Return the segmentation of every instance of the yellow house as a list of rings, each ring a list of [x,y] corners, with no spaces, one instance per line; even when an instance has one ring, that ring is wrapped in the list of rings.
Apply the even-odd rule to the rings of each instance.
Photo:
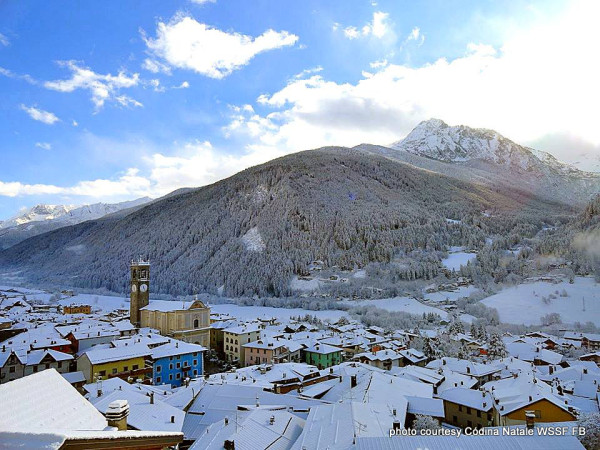
[[[228,361],[240,363],[240,367],[245,367],[245,351],[243,346],[241,345],[256,341],[260,338],[261,327],[257,324],[249,324],[235,327],[227,328],[223,330],[224,342],[224,353]]]
[[[526,411],[532,411],[535,415],[535,422],[558,422],[575,421],[577,418],[572,407],[560,402],[556,397],[547,396],[549,398],[536,398],[528,397],[529,400],[525,402],[526,404],[521,403],[518,408],[508,408],[505,406],[496,407],[495,412],[497,421],[495,422],[500,426],[521,425],[526,423],[525,415]]]
[[[131,376],[136,379],[152,377],[152,364],[146,364],[146,359],[150,357],[151,351],[148,346],[144,344],[137,345],[90,350],[82,354],[77,360],[77,370],[83,372],[88,383],[94,382],[97,375],[103,379],[115,377],[119,377],[125,379]]]

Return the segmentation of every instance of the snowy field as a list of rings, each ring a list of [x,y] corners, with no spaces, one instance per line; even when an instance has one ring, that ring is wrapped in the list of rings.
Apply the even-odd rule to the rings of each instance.
[[[450,270],[454,270],[458,271],[462,265],[467,265],[468,261],[473,260],[477,257],[476,253],[458,252],[450,253],[448,257],[442,260],[443,266]]]
[[[100,309],[102,312],[107,313],[119,309],[129,309],[129,298],[124,297],[100,295],[96,294],[79,294],[75,296],[62,299],[58,303],[63,306],[78,303],[88,304],[92,306],[92,309]],[[25,294],[28,300],[37,300],[47,304],[52,294],[40,290],[18,287],[0,286],[0,291],[6,291],[12,289],[21,293]]]
[[[584,323],[588,321],[593,322],[596,326],[600,326],[600,284],[594,282],[592,277],[576,277],[573,285],[566,281],[557,284],[539,281],[520,285],[503,290],[499,293],[482,300],[485,305],[497,309],[500,316],[501,321],[509,323],[532,325],[540,324],[540,317],[550,313],[559,313],[563,323],[571,324],[577,321]],[[542,297],[547,297],[551,294],[556,295],[555,299],[550,300],[549,305],[543,302]],[[559,296],[563,289],[568,293],[567,297]],[[585,311],[583,306],[585,298]],[[554,293],[558,290],[559,294]]]
[[[355,306],[373,306],[390,311],[402,311],[413,314],[421,315],[424,313],[433,313],[438,314],[443,318],[447,317],[447,313],[444,311],[437,308],[426,305],[413,298],[407,297],[395,297],[393,298],[370,300],[345,301],[344,303]]]
[[[474,286],[470,285],[468,286],[463,286],[459,287],[456,291],[451,292],[447,291],[443,291],[431,293],[425,293],[423,297],[427,300],[435,302],[442,302],[447,300],[454,303],[458,299],[463,297],[467,297],[473,292],[479,290]]]
[[[265,316],[277,318],[279,320],[286,320],[292,316],[303,316],[307,314],[317,317],[322,320],[328,319],[334,323],[343,316],[349,317],[346,312],[337,310],[327,310],[315,311],[296,308],[280,308],[261,306],[243,306],[232,304],[218,304],[216,305],[211,305],[211,313],[215,313],[228,314],[240,320],[252,320]]]

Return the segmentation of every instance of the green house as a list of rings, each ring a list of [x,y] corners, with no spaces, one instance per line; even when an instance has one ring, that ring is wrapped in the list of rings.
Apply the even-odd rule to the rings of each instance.
[[[313,346],[305,348],[303,351],[304,357],[304,361],[309,364],[316,366],[320,369],[326,368],[342,363],[342,349],[329,345],[320,343]]]

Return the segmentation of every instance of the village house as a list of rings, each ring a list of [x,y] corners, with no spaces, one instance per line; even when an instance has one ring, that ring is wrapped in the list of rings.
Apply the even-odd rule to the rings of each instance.
[[[304,356],[304,361],[308,364],[314,365],[321,369],[327,368],[342,363],[342,350],[336,347],[329,345],[319,343],[303,349],[302,352]]]
[[[241,367],[245,366],[245,356],[246,354],[243,345],[252,342],[257,341],[260,337],[261,329],[260,324],[252,323],[229,328],[228,328],[223,331],[224,337],[224,353],[228,361],[238,363]]]
[[[294,341],[276,338],[277,339],[260,339],[256,341],[248,343],[242,345],[245,354],[244,356],[245,366],[269,363],[274,364],[285,362],[298,362],[300,359],[300,351],[302,346]]]
[[[472,428],[479,428],[493,426],[493,398],[484,391],[457,387],[444,390],[439,396],[444,402],[444,413],[445,421],[449,424],[463,428],[467,427]]]
[[[136,378],[151,378],[153,370],[151,365],[146,363],[152,352],[146,345],[138,344],[132,346],[92,349],[85,352],[77,359],[77,370],[83,372],[88,383],[94,381],[96,376],[104,378],[118,377],[126,379],[130,377]]]
[[[63,314],[91,314],[91,306],[86,304],[72,304],[67,306],[63,306],[62,309]]]
[[[151,353],[153,372],[153,384],[157,385],[164,384],[169,384],[176,387],[181,386],[186,378],[195,378],[203,375],[203,358],[204,352],[208,349],[196,344],[192,344],[181,341],[174,341],[153,348]]]

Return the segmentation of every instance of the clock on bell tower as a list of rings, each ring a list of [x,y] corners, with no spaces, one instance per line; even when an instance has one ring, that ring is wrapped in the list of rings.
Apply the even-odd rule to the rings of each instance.
[[[150,264],[149,260],[144,260],[140,257],[137,261],[132,260],[130,266],[131,275],[130,290],[130,322],[135,326],[140,326],[140,309],[149,304],[149,292],[150,270]]]

